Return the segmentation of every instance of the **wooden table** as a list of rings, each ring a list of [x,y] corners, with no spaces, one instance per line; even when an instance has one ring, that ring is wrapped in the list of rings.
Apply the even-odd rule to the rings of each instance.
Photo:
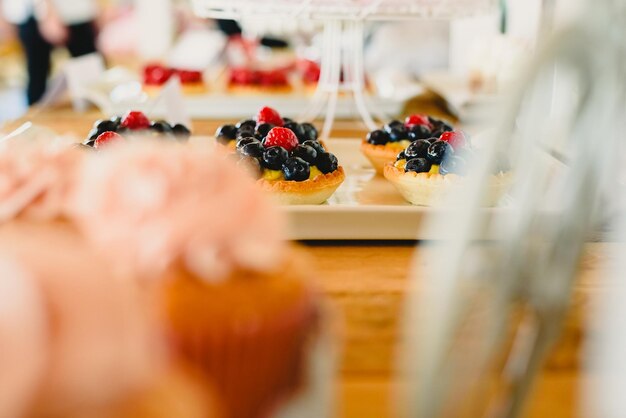
[[[407,286],[410,260],[417,247],[413,243],[401,242],[308,242],[303,244],[316,263],[319,284],[343,324],[341,366],[338,380],[338,416],[353,418],[382,418],[394,416],[392,404],[394,355],[398,346],[398,322]],[[544,368],[531,399],[527,416],[535,418],[565,418],[574,417],[579,406],[578,387],[582,380],[578,356],[583,336],[583,316],[589,297],[597,288],[597,273],[607,244],[589,244],[579,283],[563,335]],[[84,137],[99,115],[96,111],[76,115],[67,107],[39,113],[34,121],[49,127],[60,133],[74,133]],[[336,125],[333,137],[362,137],[365,133],[364,127],[356,122],[341,122]],[[200,135],[211,135],[222,121],[195,121],[194,132]],[[439,116],[445,113],[431,97],[413,104],[423,110]],[[27,118],[12,125],[17,126]]]

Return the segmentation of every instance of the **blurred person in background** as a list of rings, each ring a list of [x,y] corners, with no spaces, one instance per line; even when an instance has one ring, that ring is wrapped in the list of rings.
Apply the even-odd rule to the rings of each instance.
[[[23,47],[26,58],[28,76],[27,97],[29,105],[37,103],[45,93],[47,81],[51,65],[51,53],[54,47],[65,46],[73,58],[96,52],[94,20],[97,14],[98,8],[97,0],[0,0],[1,10],[6,20],[16,25],[19,38]]]

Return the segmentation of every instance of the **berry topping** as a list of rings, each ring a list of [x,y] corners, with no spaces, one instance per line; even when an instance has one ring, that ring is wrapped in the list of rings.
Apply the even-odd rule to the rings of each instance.
[[[308,179],[310,174],[310,165],[305,161],[300,158],[296,157],[289,157],[285,162],[282,168],[283,174],[286,180],[303,181]]]
[[[94,128],[100,133],[111,131],[115,132],[119,126],[121,121],[116,119],[111,119],[113,120],[100,120],[95,122],[97,123],[94,123]]]
[[[244,127],[248,127],[252,130],[254,131],[254,128],[255,130],[257,124],[256,121],[255,121],[251,119],[247,119],[249,120],[244,120],[240,121],[235,125],[237,129],[241,130]]]
[[[113,143],[123,141],[123,137],[117,133],[111,131],[107,131],[98,136],[94,143],[94,148],[98,149],[102,147],[107,146]]]
[[[439,174],[446,175],[452,173],[461,175],[465,175],[467,171],[467,163],[465,159],[457,155],[451,155],[446,155],[442,161],[439,167]]]
[[[280,146],[284,148],[288,151],[291,151],[298,146],[298,140],[294,132],[289,129],[280,127],[275,127],[270,130],[265,138],[264,143],[265,147]]]
[[[431,130],[427,126],[423,125],[414,125],[409,128],[408,135],[408,139],[412,141],[422,139],[426,139],[432,137]]]
[[[420,158],[426,158],[428,150],[432,143],[425,139],[421,139],[411,143],[404,151],[404,153],[407,159]]]
[[[191,135],[191,131],[185,126],[181,124],[176,124],[172,127],[172,131],[175,136],[181,139],[188,139]]]
[[[402,151],[397,155],[396,160],[396,161],[400,160],[405,159],[407,158],[404,150]]]
[[[246,138],[242,138],[237,141],[236,146],[237,150],[239,150],[245,146],[251,143],[259,143],[260,145],[260,141],[257,139],[253,137],[244,137]]]
[[[274,126],[273,124],[267,123],[261,123],[256,126],[255,134],[258,134],[263,139]]]
[[[172,132],[172,128],[169,124],[168,122],[161,120],[157,121],[156,121],[151,124],[150,129],[158,133],[170,133]]]
[[[297,138],[298,138],[299,142],[303,142],[307,139],[305,130],[301,125],[297,123],[292,121],[293,122],[285,122],[283,126],[283,127],[287,128],[291,130],[295,133]]]
[[[143,112],[137,111],[129,111],[123,118],[121,122],[120,126],[128,128],[132,130],[137,130],[146,129],[150,127],[150,121]]]
[[[320,142],[316,140],[308,140],[302,143],[302,145],[304,145],[309,146],[316,150],[318,154],[320,154],[326,152],[326,151]]]
[[[279,127],[283,126],[283,121],[279,113],[275,110],[269,107],[262,107],[258,112],[256,118],[256,122],[260,124],[261,123],[270,123],[274,125]]]
[[[333,172],[338,169],[338,161],[335,155],[325,152],[323,153],[319,153],[315,164],[320,171],[325,174]]]
[[[387,132],[389,132],[394,128],[404,128],[404,124],[401,122],[397,120],[393,120],[384,126],[384,130]]]
[[[170,79],[174,72],[173,70],[158,64],[152,64],[154,65],[149,65],[144,68],[144,84],[149,85],[161,85],[165,83]]]
[[[392,127],[389,132],[389,137],[391,142],[396,142],[407,139],[409,138],[407,129],[403,126],[395,126],[397,127]]]
[[[448,154],[452,154],[453,150],[451,146],[446,142],[439,140],[431,144],[428,149],[426,157],[431,163],[436,164],[441,163],[442,159]]]
[[[258,142],[252,142],[245,145],[240,148],[239,151],[242,155],[254,157],[259,159],[264,153],[265,149],[261,143],[257,141]]]
[[[215,134],[217,141],[223,144],[235,139],[237,134],[237,128],[233,125],[223,125],[218,128]]]
[[[430,121],[427,115],[419,114],[414,114],[412,115],[411,115],[406,118],[404,123],[407,128],[412,126],[419,125],[425,126],[430,129],[432,126]]]
[[[237,130],[236,137],[239,138],[254,136],[255,132],[255,128],[248,125],[243,126]]]
[[[374,145],[385,145],[390,140],[390,136],[388,132],[381,130],[376,130],[369,132],[366,138],[367,142]]]
[[[310,164],[314,164],[317,158],[318,152],[312,147],[308,145],[303,145],[301,144],[295,148],[292,152],[292,156],[301,158],[302,159]]]
[[[279,146],[275,146],[265,149],[262,158],[262,165],[267,168],[273,170],[280,170],[285,162],[289,158],[289,153],[283,148]]]
[[[312,140],[316,141],[318,138],[318,132],[314,125],[310,124],[312,123],[305,122],[301,124],[301,125],[304,130],[305,133],[303,142],[310,140]]]
[[[459,131],[448,131],[443,133],[442,133],[439,139],[442,141],[446,142],[455,150],[465,147],[467,143],[466,138],[463,132]]]
[[[175,69],[174,72],[179,78],[180,82],[183,84],[198,83],[202,82],[202,72],[194,70],[189,70]]]
[[[430,171],[432,164],[425,158],[415,158],[408,160],[405,166],[405,172],[414,172],[418,173]]]

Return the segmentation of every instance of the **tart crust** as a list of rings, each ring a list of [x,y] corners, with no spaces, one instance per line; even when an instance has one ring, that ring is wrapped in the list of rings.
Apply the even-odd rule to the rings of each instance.
[[[341,185],[345,178],[345,172],[340,165],[336,170],[330,173],[319,175],[313,179],[298,182],[298,181],[277,180],[273,181],[262,179],[258,179],[257,184],[264,190],[271,193],[278,203],[286,205],[316,205],[325,202],[336,190]]]
[[[367,158],[375,169],[378,175],[384,175],[384,169],[386,164],[395,162],[397,155],[406,148],[398,143],[392,143],[384,145],[377,145],[371,144],[365,141],[362,141],[361,146],[361,151]]]
[[[431,206],[447,192],[463,183],[463,177],[453,174],[443,175],[439,174],[406,172],[390,163],[384,166],[384,177],[391,182],[402,196],[410,203],[414,205],[425,206]],[[496,206],[509,187],[511,177],[509,172],[492,176],[489,193],[483,206]]]

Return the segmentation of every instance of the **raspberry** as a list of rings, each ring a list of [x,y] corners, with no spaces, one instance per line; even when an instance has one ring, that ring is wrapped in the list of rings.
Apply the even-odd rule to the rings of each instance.
[[[432,129],[432,126],[427,116],[422,114],[415,114],[411,115],[406,118],[404,123],[407,128],[411,126],[418,125],[423,125],[429,127],[429,129]]]
[[[463,132],[459,131],[449,131],[441,134],[439,140],[446,142],[455,150],[457,150],[466,146],[467,142],[466,138]]]
[[[147,85],[161,85],[167,82],[174,72],[172,70],[157,64],[152,64],[154,65],[149,65],[144,68],[144,83]]]
[[[146,115],[139,111],[129,111],[123,118],[120,125],[121,127],[125,127],[131,130],[148,129],[151,125],[150,121],[146,116]]]
[[[264,146],[267,148],[274,146],[278,146],[282,147],[288,151],[291,151],[297,147],[299,143],[297,138],[293,131],[289,129],[280,127],[275,127],[270,130],[266,137],[264,141]]]
[[[282,127],[284,122],[281,117],[277,111],[269,107],[262,107],[258,112],[256,118],[257,124],[264,123],[270,123],[278,127]]]
[[[111,131],[106,131],[108,132],[104,132],[97,137],[94,143],[94,148],[98,149],[102,147],[110,145],[110,144],[123,141],[123,137],[115,132]]]

